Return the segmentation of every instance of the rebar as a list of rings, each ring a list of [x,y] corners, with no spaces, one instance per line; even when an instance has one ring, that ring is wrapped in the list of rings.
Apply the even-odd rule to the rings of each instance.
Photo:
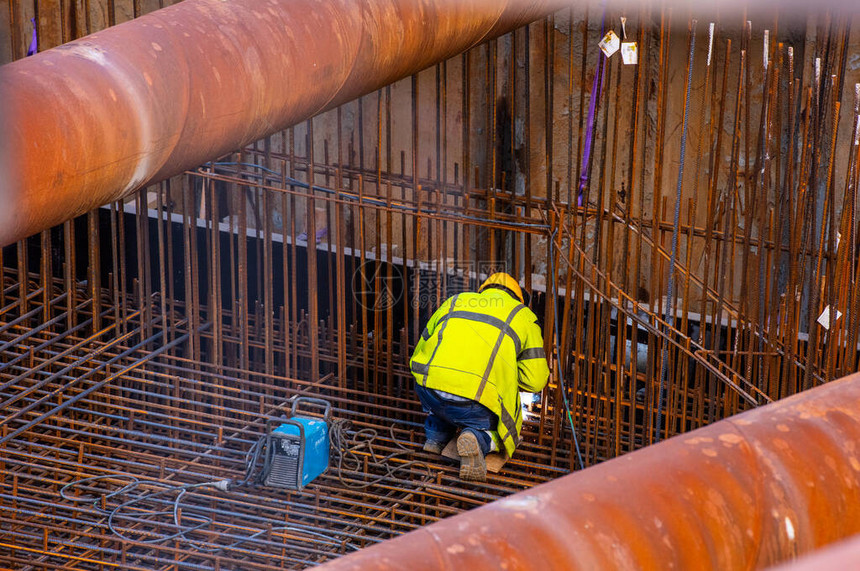
[[[856,371],[860,312],[857,209],[860,204],[860,87],[844,64],[850,20],[838,16],[796,56],[785,30],[772,30],[760,47],[750,40],[759,27],[726,15],[708,44],[690,42],[689,59],[673,58],[670,45],[680,45],[689,22],[673,12],[625,14],[639,44],[639,66],[623,65],[592,47],[604,19],[593,7],[566,10],[412,76],[0,251],[0,520],[0,563],[17,568],[242,569],[304,568],[528,488]],[[539,400],[526,406],[523,445],[485,485],[460,482],[456,465],[421,451],[423,417],[407,362],[424,322],[441,302],[499,270],[512,272],[531,293],[530,304],[540,319],[553,375]],[[247,452],[294,395],[314,395],[332,401],[337,419],[374,438],[300,492],[247,487],[223,493],[200,487],[182,497],[182,518],[207,524],[181,534],[171,518],[123,509],[105,494],[136,480],[144,491],[243,477]],[[668,200],[663,179],[679,159],[697,168],[679,168],[674,204]],[[684,85],[669,80],[687,64],[690,77]],[[63,487],[91,477],[101,478],[63,493]],[[99,501],[69,501],[76,493]],[[607,27],[618,16],[607,7]]]

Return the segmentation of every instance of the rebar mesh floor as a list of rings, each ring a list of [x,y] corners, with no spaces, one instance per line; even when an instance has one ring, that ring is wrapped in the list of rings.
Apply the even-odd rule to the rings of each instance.
[[[4,523],[0,564],[28,569],[102,568],[105,562],[131,569],[232,569],[303,568],[414,529],[554,477],[564,470],[542,466],[549,448],[526,443],[516,457],[485,484],[465,484],[458,479],[456,465],[421,451],[423,418],[415,397],[386,396],[351,390],[331,374],[315,383],[209,365],[181,357],[190,336],[185,331],[161,328],[161,318],[120,322],[106,320],[102,332],[85,337],[73,329],[60,333],[3,323],[1,340],[0,395],[5,416],[0,422],[0,518]],[[294,394],[320,396],[333,403],[335,420],[345,438],[343,457],[332,456],[332,467],[300,492],[246,484],[230,491],[189,487],[220,479],[242,480],[251,447],[266,430],[266,421],[282,418]],[[535,425],[527,426],[527,440],[534,440]]]

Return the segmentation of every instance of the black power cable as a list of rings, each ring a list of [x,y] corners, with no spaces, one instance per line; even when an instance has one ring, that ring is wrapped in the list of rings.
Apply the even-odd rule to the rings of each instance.
[[[182,500],[195,490],[209,489],[227,492],[236,488],[260,485],[271,468],[271,455],[267,450],[268,435],[262,435],[245,454],[245,473],[241,480],[225,479],[192,484],[168,485],[156,480],[142,479],[127,475],[100,475],[77,480],[62,487],[59,493],[61,498],[75,504],[89,503],[95,511],[107,517],[107,526],[114,535],[126,541],[148,544],[156,544],[178,540],[202,552],[214,553],[233,548],[273,531],[285,531],[313,536],[330,546],[358,550],[357,546],[335,536],[295,525],[268,528],[243,537],[221,533],[218,537],[237,538],[232,543],[215,546],[208,542],[190,537],[193,533],[217,523],[212,517],[182,509]],[[378,484],[388,478],[395,478],[399,472],[421,466],[426,472],[418,482],[418,491],[434,479],[428,464],[420,461],[406,461],[392,467],[390,461],[412,451],[394,437],[394,426],[390,426],[390,437],[399,450],[382,456],[373,448],[378,435],[376,430],[368,428],[351,431],[351,421],[335,419],[329,428],[332,458],[330,465],[341,485],[353,489],[362,489]],[[142,529],[136,530],[134,537],[118,525],[120,520],[130,520],[136,523],[153,524],[151,517],[168,516],[175,532],[165,535]],[[108,481],[125,483],[119,489],[91,494],[95,484]],[[381,471],[381,475],[368,479],[355,476],[364,472],[364,466]],[[165,505],[167,509],[157,509],[146,504],[159,503]],[[109,502],[121,502],[109,508],[105,507]],[[263,460],[262,468],[258,469],[261,456]],[[160,489],[144,490],[146,486]],[[86,493],[82,495],[76,493],[83,489]]]

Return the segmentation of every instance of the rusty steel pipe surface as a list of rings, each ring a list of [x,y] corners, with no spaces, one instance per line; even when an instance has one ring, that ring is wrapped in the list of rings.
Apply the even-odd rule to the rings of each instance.
[[[363,569],[488,569],[749,569],[769,566],[860,532],[860,375],[855,375],[742,414],[509,497],[342,558],[323,566],[330,570]]]
[[[517,0],[188,0],[0,68],[0,247],[19,240],[130,193],[136,189],[180,173],[467,50],[485,40],[511,31],[566,5],[558,0],[523,1]]]

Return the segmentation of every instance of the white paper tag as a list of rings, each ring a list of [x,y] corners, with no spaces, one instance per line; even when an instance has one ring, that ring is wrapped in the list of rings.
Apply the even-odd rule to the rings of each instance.
[[[610,57],[620,49],[620,40],[613,30],[609,30],[598,44],[601,50],[608,59]]]
[[[817,319],[817,322],[823,327],[828,330],[831,328],[831,315],[833,312],[829,305],[828,305]],[[835,317],[832,322],[837,321],[842,315],[841,311],[835,310]]]
[[[621,53],[624,65],[636,65],[638,62],[638,50],[636,42],[623,42],[621,45]]]

